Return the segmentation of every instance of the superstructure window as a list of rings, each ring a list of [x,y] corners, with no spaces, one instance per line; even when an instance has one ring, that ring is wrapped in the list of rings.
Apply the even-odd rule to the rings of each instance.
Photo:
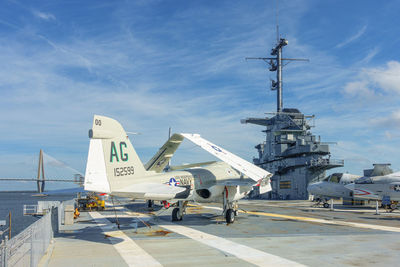
[[[280,181],[280,189],[291,189],[291,181]]]

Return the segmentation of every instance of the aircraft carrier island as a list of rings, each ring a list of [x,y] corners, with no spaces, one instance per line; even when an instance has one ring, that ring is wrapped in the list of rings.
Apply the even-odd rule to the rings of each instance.
[[[282,93],[282,61],[306,61],[306,59],[296,59],[282,58],[282,48],[289,43],[286,39],[280,38],[270,54],[274,57],[262,58],[247,58],[250,59],[260,59],[266,61],[270,66],[269,70],[277,74],[276,81],[272,80],[271,90],[277,90],[277,112],[266,114],[272,116],[261,118],[249,118],[241,120],[242,123],[248,123],[265,126],[266,140],[254,147],[258,150],[258,158],[253,159],[254,164],[259,166],[274,174],[271,180],[272,191],[259,195],[256,188],[253,195],[268,199],[285,200],[308,199],[307,185],[311,182],[323,179],[326,175],[326,170],[337,167],[344,167],[344,161],[331,159],[328,143],[321,142],[320,137],[317,138],[311,131],[311,122],[315,117],[314,115],[310,116],[305,115],[295,108],[283,108]]]

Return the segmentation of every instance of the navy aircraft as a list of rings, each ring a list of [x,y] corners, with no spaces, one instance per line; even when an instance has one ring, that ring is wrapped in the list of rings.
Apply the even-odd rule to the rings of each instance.
[[[346,185],[346,189],[347,188],[353,191],[354,198],[382,201],[382,206],[386,207],[392,210],[396,208],[398,203],[400,200],[400,172],[399,172],[389,174],[380,176],[365,176],[355,180],[354,184]]]
[[[314,195],[314,201],[317,201],[318,204],[322,202],[324,207],[327,208],[329,207],[328,200],[331,198],[353,198],[353,191],[345,186],[352,183],[358,178],[361,177],[356,175],[345,173],[335,173],[330,175],[321,181],[309,184],[307,188],[309,194]]]
[[[272,174],[235,155],[195,134],[178,134],[177,142],[181,143],[181,139],[186,138],[223,161],[210,163],[202,167],[196,166],[179,171],[161,172],[157,168],[152,170],[152,166],[157,166],[157,155],[145,168],[135,151],[125,131],[119,122],[107,117],[95,115],[92,128],[89,132],[90,142],[85,177],[84,190],[105,193],[114,196],[128,197],[134,199],[158,200],[178,206],[172,210],[172,221],[181,221],[188,202],[193,201],[200,203],[218,202],[222,203],[224,216],[227,223],[233,223],[238,210],[237,200],[246,196],[252,189],[254,185],[261,187],[264,192],[271,190],[270,181]],[[164,152],[160,157],[168,158]]]

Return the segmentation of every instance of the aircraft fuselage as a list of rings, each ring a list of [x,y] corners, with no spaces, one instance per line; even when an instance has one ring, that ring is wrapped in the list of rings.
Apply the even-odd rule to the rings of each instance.
[[[170,186],[185,187],[185,191],[177,194],[173,200],[192,200],[200,203],[219,202],[223,202],[223,193],[227,194],[228,201],[233,201],[238,200],[244,197],[252,190],[252,184],[256,183],[249,178],[243,178],[239,179],[243,184],[238,186],[238,180],[240,173],[224,162],[217,162],[203,167],[198,167],[180,171],[174,171],[163,173],[150,173],[143,177],[139,177],[135,178],[137,184],[144,183],[157,183],[166,184]],[[111,189],[111,195],[141,199],[151,198],[145,194],[122,192],[118,190],[127,186],[122,180],[119,184],[117,175],[115,184]],[[161,197],[154,197],[153,200],[165,200]],[[235,185],[229,186],[231,180],[235,182]]]

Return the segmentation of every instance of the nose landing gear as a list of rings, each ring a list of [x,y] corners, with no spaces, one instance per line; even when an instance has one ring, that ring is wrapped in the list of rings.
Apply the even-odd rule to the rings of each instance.
[[[178,207],[174,208],[172,212],[172,221],[181,221],[185,212],[188,201],[178,201]]]
[[[226,186],[225,189],[223,193],[223,214],[226,220],[227,224],[230,224],[234,222],[235,220],[235,216],[239,215],[238,214],[238,206],[237,201],[233,202],[230,202],[228,199],[228,190]]]

